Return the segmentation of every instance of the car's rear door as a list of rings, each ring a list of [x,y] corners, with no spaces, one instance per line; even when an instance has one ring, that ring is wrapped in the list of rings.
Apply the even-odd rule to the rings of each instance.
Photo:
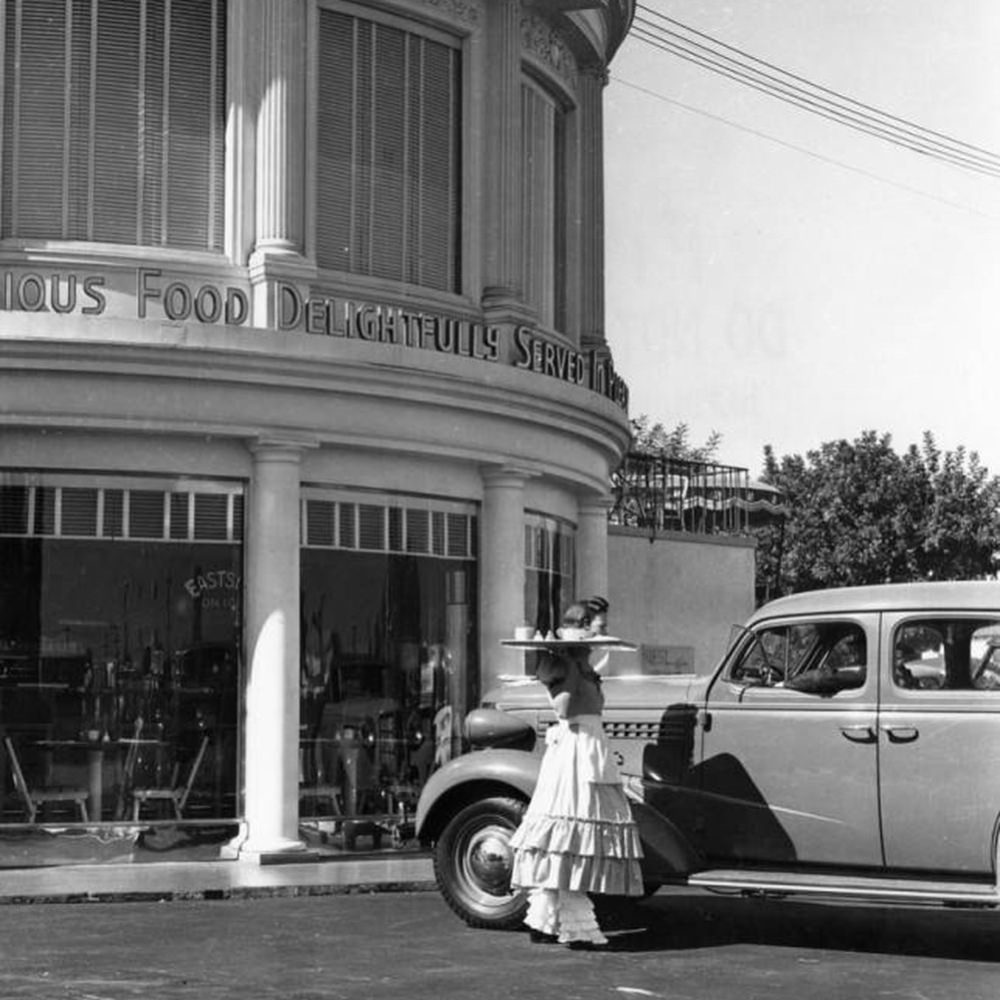
[[[882,862],[878,817],[877,764],[877,684],[878,616],[860,614],[765,622],[733,652],[709,690],[695,778],[699,802],[699,844],[716,864],[841,865],[878,867]]]
[[[957,875],[992,875],[995,836],[1000,810],[1000,696],[993,643],[1000,632],[1000,615],[911,613],[885,614],[881,709],[879,715],[881,804],[885,859],[889,869]]]

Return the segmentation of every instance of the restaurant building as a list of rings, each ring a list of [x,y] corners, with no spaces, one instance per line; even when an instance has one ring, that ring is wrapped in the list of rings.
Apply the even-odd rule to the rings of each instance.
[[[0,866],[69,854],[74,837],[140,846],[168,829],[219,841],[225,855],[254,861],[307,848],[345,850],[400,843],[422,781],[460,747],[461,715],[498,676],[523,669],[518,655],[497,645],[519,623],[548,629],[570,595],[606,591],[608,482],[628,443],[627,388],[613,369],[603,321],[602,96],[609,61],[631,23],[632,0],[379,0],[0,0],[0,755]]]

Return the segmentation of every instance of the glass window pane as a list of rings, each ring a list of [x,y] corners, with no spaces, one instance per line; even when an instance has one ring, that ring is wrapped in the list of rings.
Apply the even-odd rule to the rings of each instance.
[[[407,281],[447,291],[459,290],[460,178],[460,69],[458,48],[411,31],[329,10],[319,11],[319,110],[317,118],[317,259],[321,267]]]
[[[130,490],[129,495],[129,538],[139,538],[158,539],[164,537],[164,516],[165,494],[161,491]]]
[[[385,550],[385,507],[361,504],[359,508],[359,545],[361,549],[378,550]]]
[[[307,541],[308,545],[329,546],[334,545],[334,531],[335,503],[331,501],[308,500],[306,504],[307,520]]]
[[[430,515],[429,511],[409,508],[406,512],[406,548],[408,552],[419,553],[428,553],[430,549]]]
[[[96,489],[64,487],[61,492],[61,516],[60,535],[65,536],[95,536],[97,532],[97,507],[98,493]]]
[[[339,508],[339,545],[343,548],[353,549],[358,547],[356,533],[357,511],[357,505],[352,503],[340,503]]]
[[[104,861],[118,839],[131,856],[155,850],[159,833],[169,825],[174,842],[190,821],[211,820],[197,835],[219,843],[233,836],[238,815],[237,750],[240,681],[241,545],[93,537],[102,494],[105,526],[121,526],[122,488],[60,486],[60,536],[5,538],[0,543],[4,580],[0,581],[0,729],[9,737],[29,787],[53,783],[81,793],[32,813],[25,799],[13,792],[4,798],[0,825],[29,821],[55,832],[87,815],[89,824],[102,823],[101,835],[73,841],[76,849],[91,845],[98,856],[79,855],[78,860]],[[130,529],[162,532],[166,490],[136,490],[129,493]],[[190,779],[191,785],[178,820],[169,794]],[[54,487],[43,484],[41,511],[53,510]],[[0,864],[15,863],[8,846],[0,842]],[[25,838],[18,836],[16,861],[24,864]],[[148,827],[144,837],[136,842],[133,823]],[[35,841],[48,851],[53,845],[51,837]],[[48,513],[39,514],[42,523],[52,523]],[[90,531],[89,537],[64,537]]]
[[[108,537],[121,537],[123,533],[124,499],[124,491],[117,489],[104,489],[104,510],[102,534]]]
[[[34,533],[40,535],[51,535],[55,534],[56,487],[38,487],[34,488]]]
[[[189,536],[189,516],[190,494],[173,492],[170,495],[170,538],[174,540],[186,540]]]
[[[225,62],[225,3],[221,0],[54,0],[7,3],[2,24],[4,61],[2,160],[0,164],[0,237],[89,240],[221,251],[224,194]]]
[[[194,529],[196,539],[225,541],[228,537],[228,507],[229,497],[225,494],[218,494],[194,493],[195,512]]]
[[[29,489],[24,486],[0,486],[0,535],[23,535],[27,533]]]

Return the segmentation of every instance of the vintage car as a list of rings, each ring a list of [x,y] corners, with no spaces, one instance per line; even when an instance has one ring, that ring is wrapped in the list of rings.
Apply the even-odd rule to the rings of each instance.
[[[645,847],[643,871],[649,889],[678,883],[724,893],[980,907],[1000,905],[997,880],[1000,819],[1000,698],[997,661],[1000,644],[1000,582],[960,582],[873,586],[802,593],[766,604],[734,632],[727,652],[711,675],[607,677],[604,727],[620,766]],[[524,894],[509,888],[510,840],[533,789],[546,727],[554,721],[541,685],[524,678],[490,693],[465,721],[470,750],[434,773],[423,790],[416,814],[416,836],[433,850],[437,882],[449,906],[470,925],[500,928],[518,926],[525,912]]]

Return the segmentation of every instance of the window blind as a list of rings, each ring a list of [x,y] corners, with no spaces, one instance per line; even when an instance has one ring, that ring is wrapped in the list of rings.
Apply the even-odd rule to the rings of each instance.
[[[0,237],[80,240],[220,251],[223,244],[225,88],[225,0],[7,0],[3,21],[2,190],[0,194]]]
[[[469,504],[451,504],[448,509],[436,509],[436,501],[429,501],[427,506],[415,507],[410,502],[360,503],[350,499],[330,499],[317,490],[308,489],[302,503],[302,544],[309,548],[336,548],[344,550],[416,554],[456,559],[476,559],[478,552],[477,542],[478,520]]]
[[[456,46],[396,27],[326,9],[319,11],[316,256],[320,267],[416,284],[445,291],[460,290],[460,53]]]
[[[532,81],[526,79],[522,86],[522,176],[523,186],[521,259],[523,263],[522,284],[527,302],[536,310],[541,325],[556,329],[564,327],[565,244],[564,169],[564,112],[554,99]]]
[[[120,488],[78,485],[22,485],[16,483],[0,483],[0,536],[50,536],[62,538],[115,538],[135,540],[217,542],[225,543],[242,541],[244,528],[244,498],[241,493],[227,490],[220,491]]]

